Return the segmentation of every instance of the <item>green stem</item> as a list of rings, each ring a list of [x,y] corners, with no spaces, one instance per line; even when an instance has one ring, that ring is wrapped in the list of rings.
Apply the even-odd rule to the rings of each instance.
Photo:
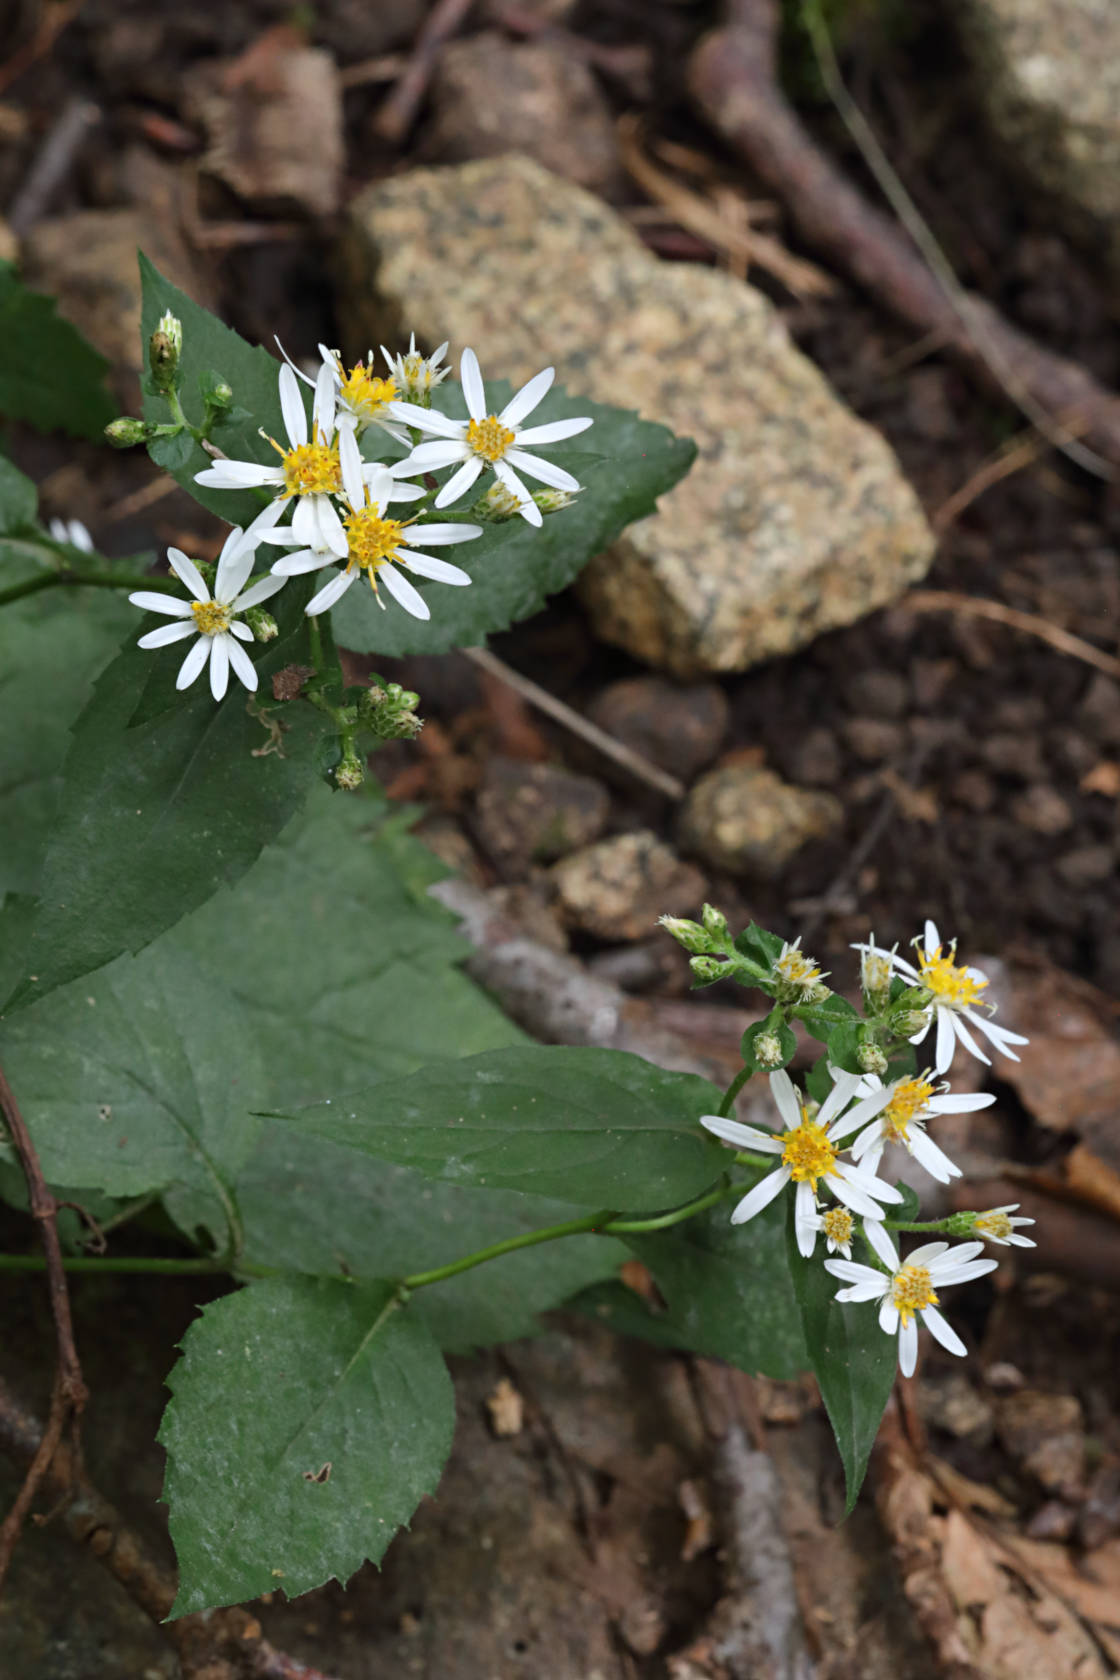
[[[46,572],[0,592],[0,607],[47,589],[64,586],[82,586],[176,593],[181,587],[176,580],[146,576],[128,576],[120,574],[92,574],[61,572]]]
[[[172,388],[162,393],[176,423],[188,431],[196,442],[201,444],[204,435],[202,430],[191,423],[184,412],[177,390]]]
[[[881,1221],[886,1229],[911,1233],[936,1232],[953,1235],[950,1219],[935,1220],[922,1222],[895,1220],[887,1218]]]
[[[78,1273],[139,1273],[192,1275],[225,1274],[233,1271],[261,1277],[274,1275],[277,1269],[255,1266],[218,1256],[194,1259],[178,1259],[159,1257],[133,1257],[63,1256],[63,1266],[66,1271]],[[43,1257],[32,1255],[0,1255],[0,1272],[42,1272],[46,1266]]]
[[[718,1113],[720,1117],[728,1117],[734,1105],[735,1100],[743,1087],[752,1076],[754,1069],[745,1066],[734,1078],[728,1088],[719,1107]]]
[[[401,1281],[401,1291],[408,1293],[457,1275],[505,1254],[568,1236],[586,1233],[603,1233],[616,1216],[612,1209],[594,1213],[583,1218],[532,1231],[495,1243],[441,1267],[409,1276]]]
[[[725,1180],[721,1186],[688,1204],[665,1214],[642,1220],[611,1220],[603,1229],[605,1234],[637,1233],[664,1229],[676,1225],[739,1192],[744,1188],[742,1184],[735,1184]]]
[[[322,647],[322,633],[320,624],[317,616],[309,616],[307,621],[311,656],[316,676],[322,673],[323,658]]]

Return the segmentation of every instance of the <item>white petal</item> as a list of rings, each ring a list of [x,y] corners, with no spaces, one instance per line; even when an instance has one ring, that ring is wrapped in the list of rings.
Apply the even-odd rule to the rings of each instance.
[[[185,622],[181,619],[171,623],[163,625],[138,639],[137,646],[144,649],[149,649],[167,645],[183,639],[196,633],[196,627],[193,621]]]
[[[937,1026],[935,1061],[935,1071],[940,1074],[946,1072],[951,1066],[956,1046],[956,1036],[954,1030],[954,1019],[950,1010],[944,1006],[936,1008]]]
[[[180,668],[176,682],[176,688],[181,691],[194,682],[209,658],[210,648],[209,638],[200,635],[189,650]]]
[[[292,449],[306,445],[308,441],[307,415],[298,379],[291,365],[286,364],[279,370],[279,394],[284,424]]]
[[[467,348],[462,353],[460,364],[460,379],[468,411],[474,420],[481,421],[487,417],[484,386],[476,354],[473,349]]]
[[[1029,1038],[1012,1032],[989,1020],[978,1011],[968,1009],[963,1012],[964,1017],[988,1037],[999,1052],[1017,1061],[1021,1059],[1008,1048],[1009,1044],[1029,1044]]]
[[[509,464],[508,458],[494,463],[495,475],[518,500],[518,514],[533,526],[539,528],[544,523],[541,511],[533,501],[528,489]]]
[[[336,402],[338,386],[336,370],[333,365],[323,364],[316,381],[313,409],[313,422],[316,439],[329,444],[334,439]]]
[[[248,608],[257,605],[275,595],[284,585],[285,580],[282,575],[278,576],[273,572],[254,581],[247,590],[237,598],[233,605],[240,612]]]
[[[341,558],[345,559],[349,553],[349,541],[337,510],[329,496],[322,494],[309,498],[313,503],[319,531],[323,541],[322,545],[330,549]]]
[[[911,1132],[909,1139],[910,1149],[915,1159],[936,1181],[948,1184],[953,1178],[962,1176],[962,1172],[926,1133],[916,1125]]]
[[[130,603],[145,610],[176,618],[191,618],[191,604],[179,598],[154,592],[140,591],[129,595],[128,599]]]
[[[230,626],[229,634],[242,641],[250,643],[254,641],[253,631],[243,621],[233,621]]]
[[[561,441],[585,431],[593,424],[592,418],[583,417],[556,421],[525,430],[518,430],[516,441],[518,447],[538,445]]]
[[[483,463],[479,458],[471,456],[458,469],[441,489],[435,499],[434,506],[438,508],[449,505],[460,498],[474,483],[483,469]]]
[[[969,1113],[986,1107],[996,1102],[996,1097],[993,1093],[980,1092],[953,1096],[948,1094],[935,1096],[929,1100],[927,1106],[932,1113]]]
[[[362,508],[365,502],[365,488],[362,458],[352,430],[347,429],[340,432],[339,437],[340,467],[344,490],[351,507],[356,511]]]
[[[482,534],[482,527],[473,523],[459,522],[433,522],[414,525],[411,532],[426,546],[442,546],[475,539]]]
[[[966,1356],[967,1348],[961,1339],[935,1307],[930,1306],[921,1310],[921,1318],[937,1342],[948,1351],[959,1356]]]
[[[337,564],[337,556],[318,550],[304,549],[295,553],[284,556],[271,567],[273,575],[285,577],[300,575]]]
[[[706,1115],[701,1117],[700,1123],[714,1135],[742,1149],[760,1150],[767,1153],[782,1153],[784,1146],[780,1139],[755,1127],[724,1116]]]
[[[828,1135],[831,1142],[848,1135],[858,1127],[873,1119],[890,1101],[896,1088],[896,1082],[865,1097],[847,1113],[841,1116],[830,1129]]]
[[[570,472],[542,458],[516,448],[508,449],[502,461],[513,469],[550,487],[575,492],[581,488],[579,482]]]
[[[380,518],[387,503],[393,498],[396,486],[389,470],[382,465],[375,463],[364,468],[364,492],[368,495],[369,505]],[[355,506],[360,507],[365,504],[360,497]]]
[[[256,670],[241,644],[230,636],[218,638],[222,642],[234,673],[248,690],[255,692],[258,682]]]
[[[824,1174],[824,1182],[837,1198],[853,1211],[872,1219],[880,1214],[881,1210],[871,1196],[857,1185],[852,1184],[847,1175],[839,1169],[835,1173]]]
[[[471,576],[457,566],[435,557],[427,556],[409,548],[398,551],[397,560],[419,575],[437,581],[458,586],[470,585],[472,581]]]
[[[215,701],[220,701],[224,696],[228,686],[229,664],[228,648],[231,640],[222,633],[210,639],[210,683],[212,695]]]
[[[939,933],[935,923],[927,918],[924,925],[924,951],[927,958],[935,957],[941,944]]]
[[[861,1285],[875,1285],[879,1293],[888,1286],[889,1280],[876,1270],[862,1263],[840,1260],[826,1260],[824,1269],[831,1274],[846,1281]]]
[[[305,613],[310,616],[315,616],[329,610],[359,576],[357,571],[350,572],[344,569],[337,572],[325,586],[308,602]]]
[[[899,1332],[899,1368],[903,1376],[908,1378],[912,1376],[916,1368],[918,1345],[917,1325],[912,1317],[908,1322],[901,1325]]]
[[[395,399],[386,406],[389,414],[407,425],[427,433],[449,438],[463,438],[467,422],[449,418],[437,410],[424,408],[411,402]]]
[[[814,1252],[818,1226],[814,1193],[807,1182],[800,1182],[796,1189],[794,1218],[796,1239],[799,1252],[805,1258],[811,1258]]]
[[[880,1299],[889,1280],[880,1277],[876,1283],[867,1283],[855,1284],[837,1292],[835,1298],[838,1302],[849,1303],[865,1303]]]
[[[899,1323],[899,1315],[898,1310],[889,1291],[889,1280],[884,1279],[884,1283],[888,1285],[888,1292],[884,1295],[878,1318],[880,1327],[886,1334],[891,1335],[896,1333]]]
[[[769,1074],[770,1090],[786,1130],[793,1130],[801,1125],[803,1115],[797,1092],[789,1075],[783,1068]]]
[[[223,549],[215,578],[214,599],[227,604],[236,598],[252,571],[256,545],[255,541],[245,542],[244,533],[237,532],[238,541],[233,541],[233,532]]]
[[[942,1256],[947,1253],[950,1245],[943,1241],[935,1241],[920,1246],[907,1256],[906,1261],[907,1266],[913,1264],[928,1267]],[[979,1244],[979,1249],[984,1246]]]
[[[429,620],[431,615],[427,602],[406,577],[391,564],[384,564],[378,570],[378,581],[384,583],[386,587],[404,609],[420,620]]]
[[[966,1050],[987,1066],[991,1065],[990,1059],[979,1046],[965,1025],[962,1016],[954,1013],[950,1018],[956,1036],[964,1046]]]
[[[455,463],[477,459],[463,441],[441,439],[430,443],[422,443],[416,447],[402,464],[414,472],[434,471]]]
[[[899,1256],[894,1244],[881,1221],[870,1219],[866,1219],[863,1226],[864,1234],[876,1255],[888,1265],[893,1273],[899,1269]]]
[[[508,426],[517,427],[522,420],[537,407],[549,390],[555,377],[555,369],[549,366],[529,380],[512,398],[499,417],[502,423]]]
[[[283,346],[277,335],[274,335],[274,340],[285,362],[299,380],[309,386],[314,387],[314,380],[304,373],[295,363]]]
[[[168,548],[167,557],[173,571],[190,590],[198,602],[207,602],[211,599],[210,592],[193,560],[177,548]]]
[[[863,1075],[849,1073],[841,1069],[829,1067],[829,1073],[833,1081],[833,1087],[816,1115],[816,1123],[827,1129],[834,1118],[850,1101],[862,1083]],[[832,1138],[834,1132],[829,1130],[828,1135]]]
[[[953,1265],[947,1262],[932,1281],[939,1287],[968,1282],[987,1274],[997,1268],[998,1262],[993,1258],[974,1260],[962,1265]]]
[[[739,1224],[747,1222],[773,1201],[790,1180],[790,1169],[783,1166],[766,1175],[736,1206],[731,1215],[731,1224]]]
[[[284,482],[283,468],[226,459],[194,475],[194,482],[211,487],[228,489],[267,486],[282,486]]]
[[[869,1147],[864,1150],[859,1158],[859,1169],[878,1177],[880,1164],[884,1153],[884,1141],[880,1132],[872,1140]]]
[[[398,476],[399,471],[403,463],[396,463],[388,468],[393,482],[389,497],[389,501],[399,501],[408,502],[423,498],[427,493],[424,487],[416,484],[401,482]]]
[[[864,1168],[841,1164],[835,1170],[861,1191],[874,1197],[879,1201],[897,1203],[903,1200],[902,1194],[893,1187]]]

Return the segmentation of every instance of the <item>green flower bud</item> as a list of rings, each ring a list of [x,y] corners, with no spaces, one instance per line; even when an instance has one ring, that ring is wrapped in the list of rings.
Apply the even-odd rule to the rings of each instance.
[[[414,713],[421,700],[416,692],[404,690],[399,684],[391,683],[383,686],[374,683],[362,696],[358,708],[358,719],[381,739],[412,739],[421,732],[422,722]]]
[[[765,1069],[775,1069],[781,1066],[784,1061],[782,1046],[778,1035],[771,1033],[763,1033],[754,1040],[754,1057],[759,1067]]]
[[[259,607],[249,607],[243,615],[252,632],[256,641],[264,643],[275,639],[278,634],[278,625],[273,615]]]
[[[469,511],[469,518],[485,523],[503,523],[518,516],[519,500],[502,482],[496,480],[472,505]]]
[[[909,1039],[914,1037],[928,1026],[929,1015],[925,1010],[901,1009],[890,1016],[890,1028],[899,1036]]]
[[[804,1003],[811,1005],[820,1005],[833,995],[832,990],[819,981],[810,987],[803,998]]]
[[[183,340],[183,332],[181,322],[168,310],[161,318],[157,325],[157,332],[162,333],[168,340],[177,359],[181,355]]]
[[[730,966],[712,954],[699,954],[691,957],[690,968],[697,981],[705,984],[720,980],[731,972]]]
[[[659,918],[659,924],[689,952],[697,954],[707,954],[711,952],[711,940],[703,927],[691,920],[664,915]]]
[[[334,778],[337,788],[344,791],[353,791],[361,786],[365,778],[364,766],[352,751],[344,755],[334,772]]]
[[[167,394],[175,390],[179,382],[179,365],[182,348],[182,332],[181,323],[169,313],[165,313],[149,341],[148,358],[153,384],[160,393]]]
[[[559,511],[571,505],[574,500],[574,493],[564,490],[550,488],[536,491],[532,495],[532,500],[545,515]]]
[[[123,416],[116,419],[105,427],[105,437],[110,444],[117,448],[128,448],[145,442],[150,433],[150,428],[144,421],[128,416]]]
[[[865,1073],[874,1074],[881,1077],[885,1075],[888,1069],[888,1059],[879,1046],[868,1041],[859,1045],[856,1054],[856,1058],[860,1066]]]
[[[956,1237],[967,1237],[974,1234],[975,1223],[979,1215],[974,1211],[960,1211],[949,1216],[944,1222],[944,1228],[945,1234]]]
[[[705,903],[702,908],[701,919],[704,929],[714,941],[718,941],[722,943],[730,943],[731,939],[728,922],[724,914],[712,905]]]

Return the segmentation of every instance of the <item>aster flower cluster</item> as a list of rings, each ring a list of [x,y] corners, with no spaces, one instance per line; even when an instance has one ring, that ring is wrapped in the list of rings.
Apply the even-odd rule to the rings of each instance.
[[[574,436],[593,424],[586,416],[526,427],[525,422],[551,388],[555,371],[549,367],[531,378],[497,414],[490,411],[477,358],[470,348],[461,357],[460,372],[468,419],[453,420],[431,407],[432,395],[451,371],[442,365],[447,343],[425,358],[411,337],[407,352],[381,351],[388,373],[379,374],[372,355],[348,368],[338,353],[320,344],[321,366],[312,380],[286,356],[277,378],[286,440],[265,439],[278,457],[271,463],[219,457],[194,478],[209,489],[263,492],[269,500],[252,524],[229,533],[211,590],[199,565],[177,549],[168,550],[169,565],[194,598],[192,602],[145,590],[129,597],[134,604],[173,621],[139,639],[149,649],[194,636],[176,683],[184,689],[208,666],[213,698],[223,698],[231,669],[248,690],[257,688],[256,670],[240,643],[254,641],[254,629],[244,613],[281,589],[288,578],[314,572],[328,574],[304,610],[312,617],[328,611],[363,577],[383,609],[383,590],[419,621],[431,618],[430,604],[412,579],[464,588],[472,582],[469,572],[428,550],[463,544],[482,536],[483,525],[472,520],[441,520],[429,514],[459,502],[485,473],[493,479],[477,504],[482,522],[519,516],[534,528],[581,489],[573,475],[532,451]],[[157,388],[171,393],[180,342],[162,321],[151,351]],[[246,588],[261,544],[283,549],[265,578]],[[370,460],[371,446],[391,442],[410,451],[402,460]],[[456,469],[440,487],[431,475],[452,465]],[[310,423],[301,385],[313,388]],[[525,477],[546,487],[531,494]]]
[[[975,1113],[996,1101],[990,1092],[953,1094],[944,1076],[959,1048],[988,1064],[980,1038],[1012,1059],[1026,1038],[995,1025],[983,1012],[988,979],[980,970],[957,961],[956,943],[945,944],[932,920],[915,941],[915,962],[870,940],[858,946],[865,1020],[829,990],[819,966],[799,948],[752,927],[734,939],[722,914],[705,905],[701,923],[662,917],[663,924],[688,951],[698,984],[726,977],[763,989],[775,1003],[770,1017],[744,1038],[745,1073],[766,1072],[777,1116],[772,1130],[722,1114],[701,1116],[702,1126],[738,1151],[737,1161],[763,1172],[732,1209],[732,1223],[749,1222],[792,1186],[792,1227],[799,1256],[813,1263],[821,1236],[825,1238],[825,1269],[843,1284],[835,1299],[845,1303],[878,1302],[881,1330],[898,1339],[899,1368],[909,1377],[916,1367],[919,1320],[948,1352],[964,1355],[966,1347],[939,1311],[940,1289],[990,1273],[998,1262],[984,1255],[985,1245],[1034,1247],[1018,1228],[1031,1225],[1014,1204],[918,1226],[896,1217],[904,1194],[880,1174],[889,1151],[903,1148],[930,1178],[945,1185],[962,1173],[927,1130],[938,1115]],[[789,1020],[801,1019],[830,1049],[812,1082],[821,1102],[800,1091],[783,1064],[794,1052]],[[901,1257],[894,1232],[914,1228],[972,1238],[962,1244],[928,1240]],[[915,1072],[909,1044],[920,1045],[935,1030],[934,1065]],[[868,1262],[853,1258],[853,1242],[865,1244]]]

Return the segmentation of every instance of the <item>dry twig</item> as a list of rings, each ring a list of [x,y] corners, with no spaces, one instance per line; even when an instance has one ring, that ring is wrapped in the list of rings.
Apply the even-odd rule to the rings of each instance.
[[[9,209],[7,219],[13,232],[21,237],[46,213],[55,194],[64,181],[86,137],[101,120],[101,111],[97,105],[81,97],[75,97],[66,103],[50,129]]]
[[[20,1491],[0,1530],[0,1589],[4,1580],[30,1507],[60,1447],[68,1422],[73,1431],[70,1461],[76,1472],[81,1466],[78,1426],[88,1395],[75,1345],[69,1297],[57,1227],[58,1204],[46,1184],[38,1156],[11,1087],[0,1068],[0,1107],[27,1184],[30,1212],[38,1225],[46,1262],[46,1273],[56,1340],[56,1358],[48,1422],[33,1455]]]
[[[419,33],[407,66],[392,92],[386,99],[374,119],[374,128],[381,137],[393,144],[399,144],[410,127],[422,100],[443,43],[454,33],[465,19],[473,0],[436,0]]]
[[[828,255],[872,295],[924,334],[936,331],[947,349],[963,364],[1017,401],[1037,427],[1084,466],[1100,471],[1103,464],[1071,439],[1071,427],[1083,426],[1087,441],[1111,462],[1120,462],[1120,397],[1097,384],[1085,369],[1047,350],[1005,321],[990,303],[953,285],[951,294],[890,218],[872,207],[818,147],[780,93],[775,74],[775,45],[779,16],[778,0],[725,0],[725,25],[701,39],[690,65],[690,90],[705,116],[768,185],[781,194],[805,240]]]
[[[1059,651],[1074,657],[1115,678],[1120,678],[1120,660],[1079,637],[1052,624],[1041,617],[1005,606],[998,602],[969,596],[952,591],[918,590],[906,595],[899,606],[916,611],[949,611],[1002,624],[1036,637]]]

